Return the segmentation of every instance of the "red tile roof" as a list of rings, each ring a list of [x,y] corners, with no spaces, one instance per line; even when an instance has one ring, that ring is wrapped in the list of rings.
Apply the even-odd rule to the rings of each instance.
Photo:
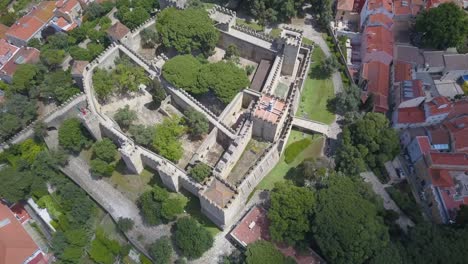
[[[366,42],[365,52],[369,53],[377,51],[381,51],[384,52],[393,58],[393,36],[392,31],[382,26],[373,26],[371,27],[367,27],[364,31],[364,36],[362,36],[366,39],[362,42]]]
[[[226,206],[231,198],[233,197],[234,193],[231,189],[217,179],[216,179],[212,181],[212,182],[205,192],[204,195],[219,206],[222,207]]]
[[[397,82],[398,82],[406,80],[412,80],[412,65],[409,63],[404,62],[400,61],[397,61],[395,65],[394,79],[396,83]]]
[[[338,0],[337,6],[337,10],[344,11],[352,11],[353,9],[354,4],[354,0]]]
[[[59,0],[61,1],[57,1],[56,6],[60,9],[58,10],[64,13],[68,13],[76,6],[81,4],[76,0]]]
[[[10,28],[6,33],[7,37],[9,35],[15,37],[24,41],[28,41],[31,38],[43,27],[44,23],[42,22],[38,19],[36,17],[27,15],[21,18],[13,25]]]
[[[420,146],[421,153],[426,154],[430,152],[431,150],[431,145],[428,137],[426,136],[417,136],[416,138],[418,142],[419,148]]]
[[[239,243],[245,246],[254,242],[261,239],[266,240],[270,240],[269,228],[269,221],[266,214],[266,211],[263,207],[256,206],[250,210],[232,231],[231,234]]]
[[[21,264],[39,250],[38,246],[34,242],[18,220],[16,219],[14,215],[6,205],[0,203],[0,264]]]
[[[440,96],[433,98],[430,102],[426,103],[427,107],[428,107],[429,115],[434,116],[434,115],[447,114],[452,111],[452,106],[451,102],[445,97],[443,96]]]
[[[4,39],[0,39],[0,69],[6,64],[9,59],[19,50],[19,48],[15,46],[10,44]]]
[[[444,126],[449,130],[453,143],[455,150],[461,152],[468,152],[468,112],[467,115],[452,119],[445,122],[444,121]]]
[[[19,203],[17,203],[10,207],[10,209],[21,223],[25,223],[26,222],[31,218],[29,214],[25,209],[23,204]]]
[[[44,23],[46,23],[51,20],[54,16],[55,5],[56,1],[43,1],[33,8],[33,9],[29,14],[30,16],[34,16],[35,17]]]
[[[388,110],[388,104],[389,82],[390,70],[389,66],[377,61],[367,63],[363,63],[362,76],[367,82],[367,93],[374,93],[374,105],[377,107],[386,111]]]
[[[255,111],[254,116],[272,123],[277,123],[282,115],[286,108],[286,104],[283,100],[272,97],[268,95],[262,95],[262,96],[259,101],[259,103],[256,110]]]
[[[3,24],[0,24],[0,38],[4,38],[5,37],[5,33],[8,31],[9,27]]]
[[[1,70],[3,73],[9,76],[13,76],[19,64],[31,63],[35,63],[39,62],[39,59],[40,53],[37,49],[29,47],[22,47],[5,65]]]
[[[54,24],[61,28],[61,29],[65,31],[69,31],[77,27],[78,26],[75,22],[71,23],[70,23],[65,19],[62,17],[61,17],[57,19],[58,20],[54,22]]]
[[[450,137],[448,132],[445,127],[441,126],[436,126],[438,127],[432,127],[428,129],[428,131],[430,135],[431,141],[433,145],[444,144],[450,145]]]
[[[394,11],[395,15],[411,15],[412,13],[411,6],[411,1],[405,0],[394,0]]]
[[[432,183],[434,186],[441,187],[449,187],[454,185],[454,183],[452,178],[450,175],[448,170],[431,170],[431,177]]]
[[[399,108],[398,111],[398,123],[406,124],[411,123],[421,123],[425,122],[425,115],[424,110],[419,107],[408,107],[406,108]]]
[[[431,161],[431,167],[459,166],[468,168],[468,154],[464,153],[447,153],[431,152],[429,156],[429,157]]]
[[[381,13],[376,13],[378,14],[373,14],[369,16],[369,24],[374,25],[382,25],[386,27],[387,29],[391,29],[394,23],[392,19],[386,15]]]
[[[130,29],[121,23],[119,22],[117,22],[113,25],[107,30],[107,34],[111,37],[118,40],[122,39],[124,36],[130,32]]]
[[[374,10],[380,8],[382,8],[386,10],[391,13],[392,11],[392,0],[369,0],[368,3],[368,10]]]

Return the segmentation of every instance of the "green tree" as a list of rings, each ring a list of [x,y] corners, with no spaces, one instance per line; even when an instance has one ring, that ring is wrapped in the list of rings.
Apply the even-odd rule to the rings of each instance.
[[[237,66],[231,62],[220,61],[216,63],[206,65],[201,68],[198,78],[198,85],[204,89],[208,88],[213,91],[220,101],[227,104],[234,98],[236,94],[245,88],[249,86],[250,82],[247,76],[245,71]]]
[[[162,69],[164,78],[178,88],[180,88],[194,94],[202,94],[208,92],[208,87],[198,86],[197,84],[197,80],[201,66],[201,62],[194,57],[190,55],[179,55],[169,60],[164,64]]]
[[[271,194],[271,206],[268,213],[268,218],[270,222],[269,232],[273,240],[278,241],[285,242],[289,244],[294,244],[305,239],[306,234],[310,231],[310,222],[315,204],[315,197],[313,192],[309,189],[305,187],[298,187],[293,185],[289,182],[285,183],[277,183]]]
[[[421,38],[421,44],[423,47],[439,49],[446,49],[450,47],[456,47],[464,44],[467,39],[468,33],[468,16],[466,12],[453,3],[443,3],[437,7],[425,10],[419,13],[416,19],[415,30]]]
[[[201,9],[192,9],[178,10],[174,8],[166,8],[158,15],[158,19],[156,23],[156,27],[157,31],[161,36],[162,43],[169,48],[174,48],[181,53],[190,53],[193,51],[201,50],[207,56],[214,48],[218,41],[219,33],[205,10]]]
[[[175,228],[175,241],[178,248],[179,248],[183,255],[190,259],[195,259],[201,257],[203,253],[209,249],[213,244],[213,238],[211,234],[202,226],[194,219],[190,217],[184,217],[177,220]]]
[[[133,229],[134,225],[134,221],[132,219],[128,218],[120,217],[117,222],[117,226],[122,232],[126,232],[132,229]]]
[[[19,131],[23,127],[30,123],[36,116],[36,100],[29,100],[26,96],[19,94],[13,94],[12,96],[8,96],[6,102],[0,105],[0,125],[0,139],[5,140],[15,133]]]
[[[116,85],[120,92],[125,93],[128,91],[137,92],[139,89],[140,84],[147,85],[151,82],[150,81],[145,72],[143,68],[134,65],[129,59],[125,58],[123,59],[118,59],[116,64],[116,68],[112,71],[112,77],[114,80]]]
[[[42,78],[42,73],[39,66],[34,64],[19,64],[13,77],[12,82],[11,88],[12,88],[14,93],[15,92],[26,94],[30,91],[32,87],[34,87],[39,83]]]
[[[188,109],[190,110],[185,111],[184,116],[185,114],[185,120],[189,128],[191,135],[195,137],[200,137],[205,134],[208,133],[209,129],[209,122],[205,115],[193,109]]]
[[[360,192],[360,187],[348,177],[337,175],[329,178],[329,181],[324,184],[328,187],[319,190],[317,197],[317,204],[315,212],[315,216],[312,227],[314,238],[322,253],[327,257],[330,262],[337,263],[364,263],[378,253],[389,244],[389,240],[388,231],[381,218],[378,214],[378,210],[374,204],[364,197]]]
[[[110,177],[115,169],[114,165],[108,163],[98,158],[90,161],[91,173],[96,176],[101,177]]]
[[[119,8],[118,12],[116,14],[120,21],[128,27],[128,28],[133,29],[144,23],[144,22],[150,18],[150,15],[146,8],[140,7],[136,7],[132,8],[122,7],[124,8]]]
[[[98,98],[102,100],[106,98],[113,92],[114,88],[114,82],[111,73],[105,70],[99,68],[94,71],[92,79],[93,79],[93,86],[94,90],[98,97]]]
[[[129,108],[129,105],[126,105],[122,108],[118,109],[118,110],[114,116],[115,121],[122,127],[126,129],[137,119],[137,113]]]
[[[147,146],[151,146],[151,145],[153,141],[155,129],[154,127],[149,127],[142,125],[131,125],[129,128],[129,132],[135,140],[136,143],[140,145]]]
[[[72,78],[69,72],[61,70],[57,70],[52,72],[51,72],[44,76],[44,80],[40,86],[40,96],[44,98],[51,98],[55,100],[60,103],[63,103],[74,95],[79,93],[81,91],[75,86],[74,86]]]
[[[318,24],[322,27],[325,28],[329,27],[330,23],[332,20],[333,16],[332,7],[333,1],[329,0],[313,0],[311,1],[312,7],[312,11],[317,17]]]
[[[325,79],[330,77],[334,72],[336,72],[339,67],[339,63],[335,57],[333,56],[329,56],[331,57],[328,57],[318,66],[320,70],[320,77]]]
[[[40,39],[36,38],[32,38],[29,42],[28,40],[27,46],[30,47],[38,49],[40,49],[43,44],[42,44]]]
[[[11,167],[7,167],[0,170],[0,180],[2,183],[0,186],[0,196],[10,202],[16,202],[28,198],[30,193],[30,189],[33,182],[34,181],[33,174],[28,171],[18,171]]]
[[[202,162],[199,162],[201,163],[197,163],[190,171],[190,174],[192,178],[199,182],[203,182],[205,179],[211,175],[212,171],[211,167],[206,164]]]
[[[58,67],[63,61],[65,57],[65,52],[64,50],[56,49],[44,49],[46,50],[41,50],[40,58],[42,62],[46,65],[51,69],[54,69]]]
[[[157,263],[166,264],[170,263],[171,257],[173,251],[170,238],[166,236],[163,236],[150,245],[149,252],[150,255],[156,260],[157,260]]]
[[[111,162],[115,161],[117,153],[117,148],[115,144],[109,139],[105,138],[100,141],[97,141],[93,146],[93,153],[95,157],[102,160],[106,162]]]
[[[231,60],[235,62],[237,62],[239,58],[240,54],[238,47],[234,44],[231,44],[227,47],[226,52],[224,56],[224,59]]]
[[[464,205],[461,205],[457,213],[456,220],[457,221],[455,221],[457,225],[464,227],[468,225],[468,206],[463,204]]]
[[[149,28],[146,28],[140,31],[141,42],[141,45],[146,48],[154,48],[159,41],[159,36],[157,32],[153,29]]]
[[[359,110],[360,100],[360,95],[361,91],[359,87],[353,84],[344,92],[340,92],[336,94],[336,97],[329,99],[327,107],[334,112],[343,115],[349,112],[355,112]]]
[[[180,120],[177,118],[165,118],[162,123],[156,126],[153,141],[153,147],[158,153],[172,161],[177,161],[182,157],[183,153],[183,149],[181,143],[179,139],[186,130],[184,126],[180,125]]]
[[[153,101],[155,102],[158,107],[160,106],[162,101],[166,99],[167,95],[167,94],[158,78],[156,78],[151,82],[150,86],[151,84],[152,91],[151,89]]]
[[[245,255],[246,255],[245,263],[248,264],[272,263],[276,263],[280,264],[285,263],[295,263],[294,260],[292,262],[285,257],[272,243],[264,240],[260,240],[255,242],[248,245]]]
[[[34,125],[34,135],[36,139],[42,140],[46,137],[48,133],[47,129],[47,125],[45,123],[41,121],[37,121]]]
[[[188,200],[185,196],[175,193],[171,193],[165,189],[155,186],[153,189],[142,194],[139,199],[139,206],[146,222],[151,225],[155,225],[160,224],[162,220],[166,221],[170,221],[175,219],[177,215],[183,213]]]
[[[71,118],[64,121],[60,127],[58,133],[59,144],[64,148],[69,151],[74,152],[78,152],[84,148],[88,144],[89,140],[84,133],[84,129],[79,119],[75,118]]]

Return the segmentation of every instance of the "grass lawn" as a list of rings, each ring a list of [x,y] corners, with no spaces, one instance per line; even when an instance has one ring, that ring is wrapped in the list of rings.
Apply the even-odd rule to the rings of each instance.
[[[308,45],[313,45],[314,43],[311,39],[304,37],[302,39],[302,43]]]
[[[328,124],[332,123],[334,119],[334,114],[327,110],[327,101],[334,96],[334,89],[332,80],[330,78],[326,79],[311,78],[309,74],[304,86],[299,107],[295,115]],[[325,55],[321,49],[318,46],[313,49],[311,68],[312,68],[318,65],[325,59]]]
[[[260,25],[254,22],[247,21],[243,19],[237,18],[236,21],[236,25],[242,26],[240,25],[246,26],[256,31],[262,31],[264,30],[263,26]]]
[[[195,196],[189,192],[185,190],[181,189],[181,193],[189,199],[188,203],[185,209],[186,211],[189,215],[197,220],[203,226],[214,236],[221,231],[210,219],[201,212],[201,207],[200,203],[199,198]]]
[[[140,175],[131,174],[127,171],[124,161],[120,160],[117,165],[115,170],[110,178],[103,178],[107,181],[131,200],[135,202],[142,193],[151,189],[155,182],[153,181],[160,181],[159,175],[155,172],[151,171],[145,168]]]
[[[282,29],[280,28],[275,28],[271,30],[270,35],[274,37],[275,38],[280,37],[282,32]]]
[[[320,154],[324,141],[323,136],[303,133],[302,131],[293,130],[290,135],[286,147],[295,142],[301,140],[305,138],[310,138],[312,141],[312,143],[296,157],[294,161],[289,164],[286,164],[284,155],[281,156],[280,160],[270,173],[260,182],[256,189],[271,190],[276,182],[284,181],[285,177],[290,170],[298,166],[304,159],[318,157]]]

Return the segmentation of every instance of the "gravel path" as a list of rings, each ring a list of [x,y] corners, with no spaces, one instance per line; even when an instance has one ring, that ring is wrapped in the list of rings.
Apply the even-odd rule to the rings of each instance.
[[[388,210],[392,210],[398,213],[400,216],[397,221],[397,223],[405,232],[410,227],[414,226],[413,221],[406,216],[400,209],[390,196],[385,189],[390,185],[385,185],[380,182],[373,172],[370,171],[361,173],[361,178],[362,176],[365,182],[371,183],[373,191],[384,200],[384,208]]]

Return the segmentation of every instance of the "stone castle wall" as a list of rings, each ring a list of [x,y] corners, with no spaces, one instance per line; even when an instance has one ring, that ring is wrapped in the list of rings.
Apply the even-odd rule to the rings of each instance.
[[[220,31],[220,37],[217,45],[226,50],[228,46],[232,44],[237,46],[240,52],[240,56],[256,62],[260,62],[263,59],[269,60],[273,60],[276,55],[274,51],[258,46],[244,40],[237,38],[225,31]]]
[[[241,110],[242,112],[242,107],[243,97],[244,93],[240,92],[234,98],[226,107],[220,115],[219,118],[220,122],[224,124],[231,124],[235,122],[236,121],[235,119],[238,115]]]

